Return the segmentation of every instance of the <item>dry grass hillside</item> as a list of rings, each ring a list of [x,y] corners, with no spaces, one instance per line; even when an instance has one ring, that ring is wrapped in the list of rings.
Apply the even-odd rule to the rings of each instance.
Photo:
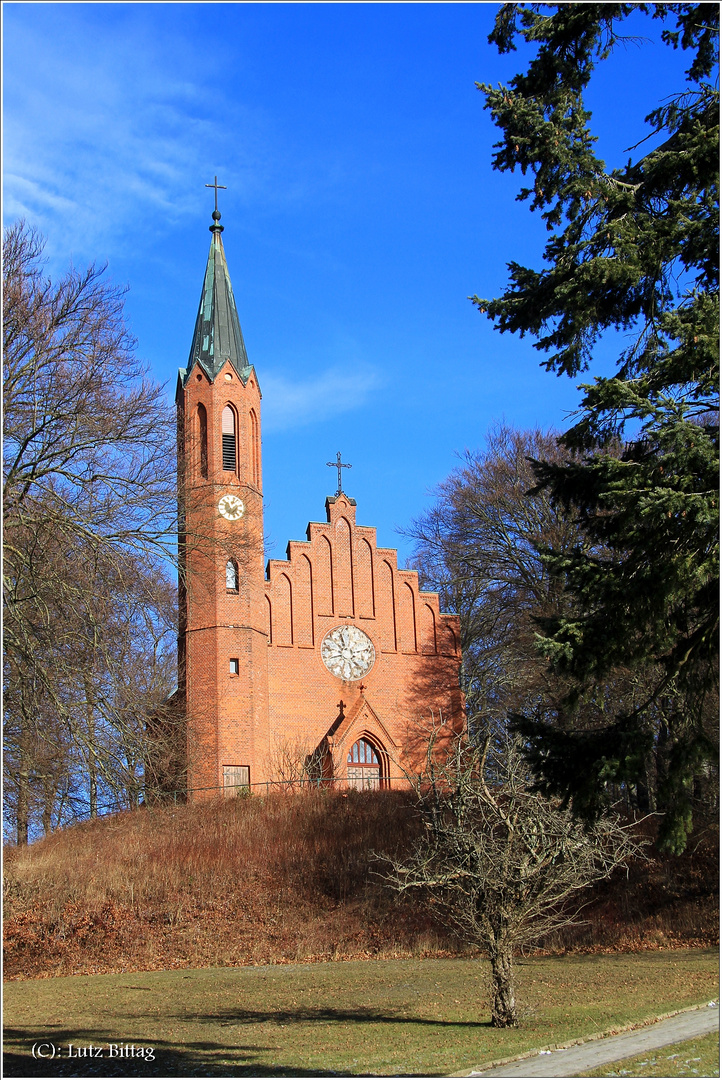
[[[5,850],[5,978],[27,978],[66,974],[359,958],[453,955],[463,950],[418,901],[399,903],[374,874],[374,852],[400,852],[412,842],[420,827],[408,795],[399,792],[347,793],[316,792],[229,800],[200,805],[147,809],[88,822],[57,833],[24,849],[10,847]],[[653,858],[603,886],[587,911],[588,922],[544,943],[547,950],[599,950],[711,944],[717,941],[716,837],[709,831],[684,858]]]

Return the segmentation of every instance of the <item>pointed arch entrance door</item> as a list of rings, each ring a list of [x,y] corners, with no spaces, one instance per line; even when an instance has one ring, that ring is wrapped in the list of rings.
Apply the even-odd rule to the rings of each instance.
[[[381,786],[381,761],[380,754],[376,747],[366,738],[361,738],[355,742],[349,751],[347,759],[347,781],[349,787],[361,790],[378,790]]]

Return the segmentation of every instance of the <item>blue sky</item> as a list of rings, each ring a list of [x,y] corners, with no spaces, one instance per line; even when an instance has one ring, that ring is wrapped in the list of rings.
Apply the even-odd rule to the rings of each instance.
[[[282,556],[287,540],[303,537],[307,521],[324,517],[324,498],[335,490],[336,472],[326,467],[340,449],[347,463],[343,487],[358,501],[358,522],[377,526],[380,544],[399,547],[402,564],[412,550],[402,531],[429,505],[429,493],[455,466],[457,453],[482,446],[489,427],[502,420],[517,427],[563,427],[581,397],[573,383],[542,371],[532,341],[497,335],[466,297],[501,293],[510,259],[537,266],[545,235],[539,222],[515,197],[521,179],[492,172],[490,164],[496,133],[474,82],[505,83],[524,65],[525,51],[502,57],[487,42],[496,4],[184,4],[4,3],[4,220],[23,216],[45,234],[51,273],[73,263],[107,262],[111,279],[128,285],[127,316],[142,355],[173,396],[177,369],[187,360],[208,248],[213,192],[204,187],[218,174],[225,247],[248,352],[263,389],[264,482],[269,555]],[[636,30],[656,41],[632,40],[599,69],[590,97],[600,154],[612,166],[645,134],[642,117],[681,85],[687,57],[657,43],[661,25],[639,17]]]

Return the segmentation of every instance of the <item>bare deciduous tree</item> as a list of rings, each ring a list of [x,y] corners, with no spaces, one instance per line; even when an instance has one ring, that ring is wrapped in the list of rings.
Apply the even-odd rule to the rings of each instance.
[[[273,785],[283,792],[295,792],[305,788],[331,784],[340,773],[338,755],[333,755],[325,738],[318,744],[307,738],[288,739],[279,735],[273,742],[271,747],[270,770]]]
[[[538,645],[547,626],[579,615],[579,602],[549,565],[549,551],[572,560],[593,549],[573,507],[553,502],[548,490],[538,488],[533,461],[556,465],[574,457],[559,445],[554,432],[518,431],[501,425],[490,432],[484,450],[466,453],[459,467],[437,488],[435,504],[414,525],[417,566],[425,586],[439,590],[444,608],[460,613],[464,662],[462,672],[470,726],[506,728],[510,721],[523,733],[530,757],[549,792],[569,790],[571,749],[584,756],[585,770],[597,774],[598,782],[574,793],[574,810],[590,819],[623,792],[636,810],[661,810],[677,820],[684,803],[702,819],[715,811],[714,786],[699,769],[693,786],[675,784],[688,711],[687,696],[671,681],[663,694],[655,692],[661,674],[651,657],[648,664],[610,669],[582,696],[575,680],[550,663]],[[636,717],[640,717],[610,745],[608,731],[620,714]],[[705,719],[710,744],[714,738],[716,701],[710,693]],[[603,563],[613,556],[597,542],[593,551]]]
[[[557,612],[563,600],[560,587],[545,567],[538,550],[552,545],[561,550],[572,547],[581,538],[572,516],[554,508],[546,494],[528,495],[536,482],[530,459],[556,460],[562,456],[553,433],[517,431],[501,425],[490,432],[484,451],[466,452],[459,467],[439,486],[433,506],[415,523],[411,534],[416,541],[415,561],[426,587],[439,590],[445,610],[457,611],[461,618],[464,690],[472,724],[506,723],[507,712],[521,708],[530,700],[541,701],[553,712],[561,692],[560,682],[549,678],[546,661],[536,646],[539,619]]]
[[[491,964],[492,986],[491,1004],[492,1024],[498,1028],[518,1025],[513,968],[514,953],[553,929],[578,921],[588,887],[642,852],[642,842],[635,837],[633,828],[612,815],[603,815],[587,829],[565,808],[535,791],[518,742],[511,737],[487,738],[478,746],[463,738],[455,738],[447,755],[438,755],[436,735],[430,741],[426,773],[416,781],[419,808],[427,827],[409,857],[398,860],[383,856],[390,867],[384,878],[398,893],[422,892],[463,939],[485,950]]]
[[[44,275],[41,237],[21,222],[7,231],[4,241],[4,567],[6,675],[6,775],[19,842],[27,842],[34,807],[46,828],[58,820],[59,807],[86,792],[92,813],[97,809],[99,785],[116,792],[123,769],[137,773],[142,752],[143,716],[172,689],[173,619],[168,602],[167,562],[174,550],[176,513],[175,426],[162,388],[148,378],[123,319],[123,291],[105,280],[103,268],[71,269],[55,283]]]

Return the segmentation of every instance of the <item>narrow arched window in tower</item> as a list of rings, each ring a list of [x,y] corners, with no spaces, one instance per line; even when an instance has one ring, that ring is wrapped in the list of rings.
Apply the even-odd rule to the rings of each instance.
[[[260,488],[260,445],[258,419],[255,410],[250,410],[250,431],[251,451],[252,473],[252,482],[255,487]]]
[[[239,588],[238,565],[234,559],[229,559],[226,564],[226,591],[238,593]]]
[[[230,406],[226,406],[223,410],[222,417],[222,456],[223,470],[232,471],[236,472],[236,426],[234,410]]]
[[[207,479],[208,475],[208,449],[207,426],[207,414],[205,406],[199,403],[197,410],[198,464],[200,474],[202,478]]]

